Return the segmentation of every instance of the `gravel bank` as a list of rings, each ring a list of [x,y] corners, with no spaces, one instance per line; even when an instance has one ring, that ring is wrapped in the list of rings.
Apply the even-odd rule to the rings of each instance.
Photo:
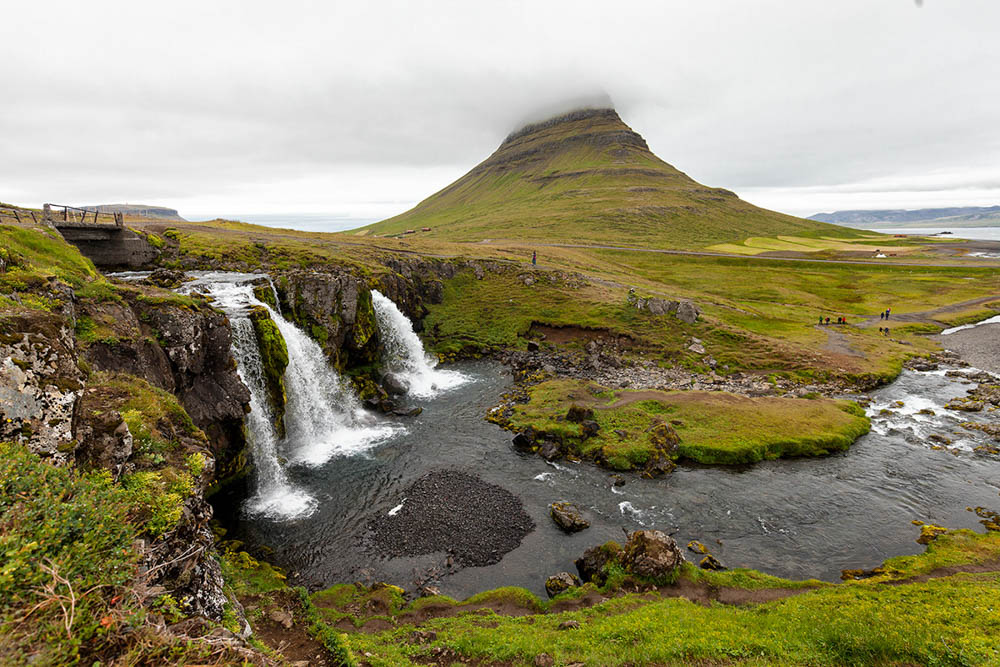
[[[383,514],[372,519],[368,526],[368,545],[374,552],[387,557],[415,556],[441,552],[448,552],[457,564],[463,566],[484,566],[499,562],[504,554],[516,548],[524,537],[534,529],[534,523],[524,510],[519,498],[501,487],[486,482],[474,475],[453,470],[441,470],[427,473],[404,491],[398,502],[403,504],[392,516]]]
[[[960,355],[967,362],[974,367],[1000,375],[1000,324],[985,324],[939,337],[943,347]]]

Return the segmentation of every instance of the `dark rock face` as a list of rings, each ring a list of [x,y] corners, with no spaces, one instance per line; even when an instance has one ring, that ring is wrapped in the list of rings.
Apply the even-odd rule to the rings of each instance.
[[[545,584],[545,588],[548,595],[551,598],[571,588],[581,586],[580,579],[574,574],[567,572],[560,572],[558,574],[548,577]]]
[[[348,273],[324,273],[300,271],[281,275],[276,282],[283,313],[297,323],[319,343],[330,360],[339,369],[371,363],[377,359],[378,347],[377,324],[368,286],[363,280]]]
[[[402,506],[394,515],[380,514],[368,523],[369,533],[366,540],[371,550],[388,557],[398,557],[447,552],[462,566],[483,566],[499,562],[503,555],[517,547],[521,541],[535,526],[517,497],[501,487],[488,483],[473,475],[455,470],[442,470],[425,474],[401,494]]]
[[[578,532],[590,527],[590,523],[584,517],[580,509],[576,506],[567,502],[557,502],[550,505],[550,516],[559,528],[568,533]]]
[[[225,315],[206,306],[195,311],[164,305],[147,306],[137,301],[140,318],[155,334],[170,364],[175,393],[195,424],[204,430],[212,444],[221,469],[226,469],[229,457],[244,449],[243,421],[250,398],[250,393],[239,378],[231,351],[231,332]]]
[[[558,459],[563,455],[557,443],[550,440],[545,440],[540,446],[538,452],[546,461],[553,461]]]
[[[77,465],[89,468],[104,468],[110,470],[114,479],[119,477],[126,462],[131,457],[133,450],[133,437],[120,412],[116,410],[102,410],[105,402],[100,394],[105,393],[101,388],[89,388],[83,393],[77,405],[73,431],[79,444],[75,453]]]

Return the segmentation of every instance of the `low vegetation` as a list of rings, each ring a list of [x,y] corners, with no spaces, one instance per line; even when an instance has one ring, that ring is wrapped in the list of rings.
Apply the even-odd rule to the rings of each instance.
[[[752,398],[721,392],[687,391],[613,391],[588,382],[573,380],[551,380],[529,387],[527,402],[515,404],[504,425],[513,431],[532,431],[536,438],[550,438],[560,442],[567,451],[580,457],[598,460],[617,470],[641,468],[666,445],[671,448],[671,457],[712,464],[749,463],[786,456],[816,456],[846,449],[870,428],[862,409],[852,402],[822,398]],[[588,438],[584,424],[566,419],[572,405],[589,410],[600,429]],[[677,433],[680,441],[676,446],[664,440],[663,428]]]

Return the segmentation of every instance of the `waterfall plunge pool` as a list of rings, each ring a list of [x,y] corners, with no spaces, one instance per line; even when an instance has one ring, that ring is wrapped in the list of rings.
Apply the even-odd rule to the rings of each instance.
[[[1000,480],[997,461],[973,453],[983,434],[959,428],[961,420],[986,421],[985,414],[956,414],[942,408],[951,398],[963,395],[971,385],[960,376],[946,376],[943,371],[904,372],[896,382],[872,394],[872,431],[845,452],[824,458],[769,461],[750,466],[716,467],[682,464],[672,475],[651,481],[629,474],[625,486],[613,487],[610,473],[588,463],[551,463],[511,448],[511,434],[485,421],[484,416],[513,382],[505,367],[490,361],[457,363],[442,371],[424,356],[406,318],[383,296],[374,295],[377,311],[392,366],[411,382],[411,402],[424,408],[419,417],[392,420],[362,412],[350,392],[325,363],[300,373],[314,393],[304,397],[294,436],[274,441],[278,510],[254,507],[268,486],[258,462],[256,474],[212,498],[219,520],[246,548],[288,570],[291,582],[317,589],[341,582],[384,581],[410,589],[430,580],[445,594],[459,598],[502,585],[523,586],[544,596],[544,578],[562,570],[574,571],[573,561],[589,546],[623,538],[623,529],[657,528],[673,534],[680,543],[699,539],[728,567],[752,567],[783,577],[837,580],[841,569],[874,566],[890,556],[921,552],[913,518],[957,528],[980,528],[967,506],[995,506]],[[399,513],[406,505],[405,491],[425,474],[443,470],[466,472],[517,495],[536,527],[493,565],[451,570],[444,552],[415,557],[383,558],[366,546],[366,532],[373,517]],[[185,289],[211,292],[231,314],[237,339],[241,313],[256,300],[245,285],[267,279],[259,274],[203,274]],[[575,502],[588,514],[592,527],[574,535],[563,534],[548,517],[548,504],[560,500]],[[319,363],[310,340],[272,311],[294,354]],[[936,433],[953,439],[951,451],[932,449],[928,437]]]

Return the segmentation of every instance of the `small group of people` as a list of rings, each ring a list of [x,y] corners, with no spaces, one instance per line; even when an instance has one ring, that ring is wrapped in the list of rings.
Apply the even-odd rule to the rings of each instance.
[[[888,336],[890,331],[888,327],[879,327],[879,332],[884,336]]]
[[[819,316],[819,325],[827,325],[831,324],[831,318],[827,317]],[[846,317],[837,317],[835,324],[840,325],[844,325],[848,323]]]
[[[890,314],[891,308],[886,308],[885,310],[880,313],[880,319],[883,320],[888,320],[890,316]]]

